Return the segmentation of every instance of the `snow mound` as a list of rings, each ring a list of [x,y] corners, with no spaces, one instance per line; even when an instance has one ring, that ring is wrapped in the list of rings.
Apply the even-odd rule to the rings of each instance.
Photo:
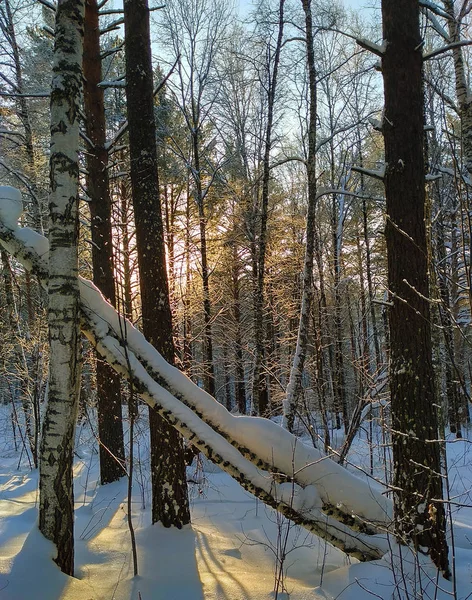
[[[0,220],[7,228],[14,230],[18,228],[18,221],[23,212],[22,194],[19,189],[9,186],[0,186]]]

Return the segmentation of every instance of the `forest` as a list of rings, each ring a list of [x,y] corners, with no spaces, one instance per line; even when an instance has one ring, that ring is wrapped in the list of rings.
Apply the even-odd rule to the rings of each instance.
[[[0,600],[249,600],[472,599],[471,343],[472,123],[470,0],[252,0],[165,0],[0,0]]]

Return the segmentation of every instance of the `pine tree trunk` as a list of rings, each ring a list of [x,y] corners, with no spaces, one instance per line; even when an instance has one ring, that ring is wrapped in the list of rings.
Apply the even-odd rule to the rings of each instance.
[[[103,90],[98,84],[102,81],[100,49],[100,32],[97,0],[87,0],[85,14],[84,54],[83,58],[84,78],[84,106],[86,118],[86,133],[91,145],[87,150],[87,189],[91,219],[93,281],[110,303],[115,306],[115,293],[113,249],[111,215],[111,203],[107,163],[105,110]],[[122,419],[120,379],[111,367],[97,357],[96,366],[98,427],[100,458],[100,477],[102,485],[115,481],[124,475],[124,462],[125,458]]]
[[[59,0],[57,7],[52,88],[51,93],[51,154],[50,158],[51,188],[49,203],[49,306],[48,313],[50,352],[48,402],[44,420],[41,447],[39,494],[40,494],[39,527],[42,533],[56,545],[57,553],[56,562],[64,573],[72,575],[74,562],[73,517],[74,510],[72,462],[80,380],[79,348],[80,344],[79,324],[78,255],[77,245],[78,223],[78,177],[79,117],[82,86],[82,50],[84,15],[84,2],[79,0]]]
[[[388,283],[392,304],[389,315],[390,331],[392,436],[394,467],[395,534],[399,540],[427,550],[436,566],[448,577],[449,573],[441,472],[440,447],[438,440],[438,421],[435,406],[434,375],[432,361],[428,273],[428,255],[425,222],[424,122],[421,39],[419,28],[419,4],[410,0],[382,0],[383,36],[387,42],[382,61],[385,102],[385,122],[384,129],[386,169],[385,184],[387,207],[386,237],[388,258]]]
[[[164,235],[161,211],[157,167],[156,130],[154,113],[152,68],[149,23],[149,12],[147,0],[124,0],[126,66],[126,89],[131,165],[131,178],[139,269],[143,327],[144,335],[170,363],[174,363],[174,349],[165,255]],[[152,519],[154,523],[160,521],[166,527],[175,526],[180,528],[190,521],[182,437],[152,408],[149,412],[151,443],[151,466],[153,497],[152,502]]]

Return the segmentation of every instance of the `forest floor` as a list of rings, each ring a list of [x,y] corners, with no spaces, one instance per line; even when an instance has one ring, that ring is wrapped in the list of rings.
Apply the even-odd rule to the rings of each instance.
[[[274,600],[359,600],[374,598],[472,599],[472,443],[466,440],[448,443],[450,495],[454,503],[455,582],[437,581],[435,571],[424,557],[415,557],[403,549],[401,567],[397,564],[399,548],[393,543],[391,553],[376,563],[359,563],[287,521],[255,499],[227,475],[206,461],[188,469],[193,525],[179,531],[151,525],[146,461],[147,451],[143,423],[136,439],[137,462],[133,498],[133,521],[136,532],[139,575],[133,578],[132,556],[127,517],[127,480],[104,486],[98,484],[98,458],[95,444],[87,424],[78,428],[75,468],[76,548],[76,578],[64,576],[51,560],[53,548],[36,529],[38,497],[36,471],[30,469],[19,440],[15,451],[8,406],[0,408],[0,600]],[[369,447],[363,434],[356,441],[349,458],[363,468],[370,464]],[[384,472],[384,450],[380,443],[373,456],[377,477]]]

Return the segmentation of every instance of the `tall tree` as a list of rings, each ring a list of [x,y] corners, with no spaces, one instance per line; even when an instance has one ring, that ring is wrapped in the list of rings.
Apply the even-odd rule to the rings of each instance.
[[[78,176],[79,120],[82,85],[82,52],[84,17],[84,0],[58,0],[56,16],[53,76],[51,95],[51,143],[50,166],[51,188],[49,203],[49,302],[48,315],[50,352],[48,401],[41,439],[39,528],[44,535],[54,543],[57,549],[56,562],[64,573],[72,575],[74,562],[73,515],[74,504],[72,467],[74,435],[78,404],[80,376],[79,350],[80,344],[78,304],[79,294],[77,274],[78,270]]]
[[[306,245],[304,263],[302,297],[296,349],[293,360],[284,408],[284,415],[285,425],[289,431],[292,431],[302,385],[302,376],[307,352],[310,316],[313,299],[313,278],[315,239],[315,224],[317,192],[316,179],[316,116],[317,110],[316,79],[317,75],[315,60],[312,8],[312,0],[302,0],[302,5],[305,16],[305,33],[306,55],[308,71],[309,93],[308,151],[306,161],[308,196],[308,206],[306,220]]]
[[[387,207],[386,237],[388,260],[388,283],[392,304],[389,312],[390,332],[392,434],[394,469],[395,534],[403,542],[411,543],[418,549],[426,549],[437,567],[447,576],[449,572],[442,484],[440,452],[432,359],[428,272],[428,257],[425,222],[424,119],[422,64],[422,42],[419,27],[419,3],[411,0],[382,0],[383,37],[387,42],[382,54],[385,106],[384,131],[386,169],[385,184]]]
[[[269,40],[267,50],[267,79],[266,83],[267,97],[267,115],[264,136],[264,149],[262,165],[260,225],[258,241],[257,261],[254,265],[256,283],[254,293],[254,320],[255,354],[253,376],[253,410],[262,416],[266,416],[269,409],[269,392],[264,362],[265,354],[264,313],[264,296],[265,274],[267,239],[267,228],[269,201],[270,159],[273,142],[274,113],[280,58],[282,47],[285,21],[284,16],[285,0],[279,0],[277,16],[277,30],[275,46],[271,48],[271,40]]]
[[[115,305],[114,263],[111,218],[111,203],[108,172],[108,153],[106,145],[106,129],[103,87],[98,86],[102,79],[99,16],[97,0],[87,0],[85,10],[85,26],[83,64],[84,74],[84,107],[86,119],[86,130],[89,147],[86,154],[87,164],[87,175],[86,180],[91,222],[93,281],[111,304]],[[98,428],[100,459],[100,476],[102,484],[115,481],[124,475],[124,461],[125,457],[123,436],[120,381],[118,376],[110,366],[97,357],[96,367]]]
[[[174,363],[174,348],[165,255],[165,244],[160,201],[157,165],[156,131],[153,96],[153,83],[148,0],[124,0],[127,113],[128,117],[132,189],[140,281],[143,333],[170,364]],[[166,527],[175,526],[180,528],[190,521],[182,438],[157,411],[150,409],[149,413],[151,441],[152,509],[152,522],[160,521]]]

